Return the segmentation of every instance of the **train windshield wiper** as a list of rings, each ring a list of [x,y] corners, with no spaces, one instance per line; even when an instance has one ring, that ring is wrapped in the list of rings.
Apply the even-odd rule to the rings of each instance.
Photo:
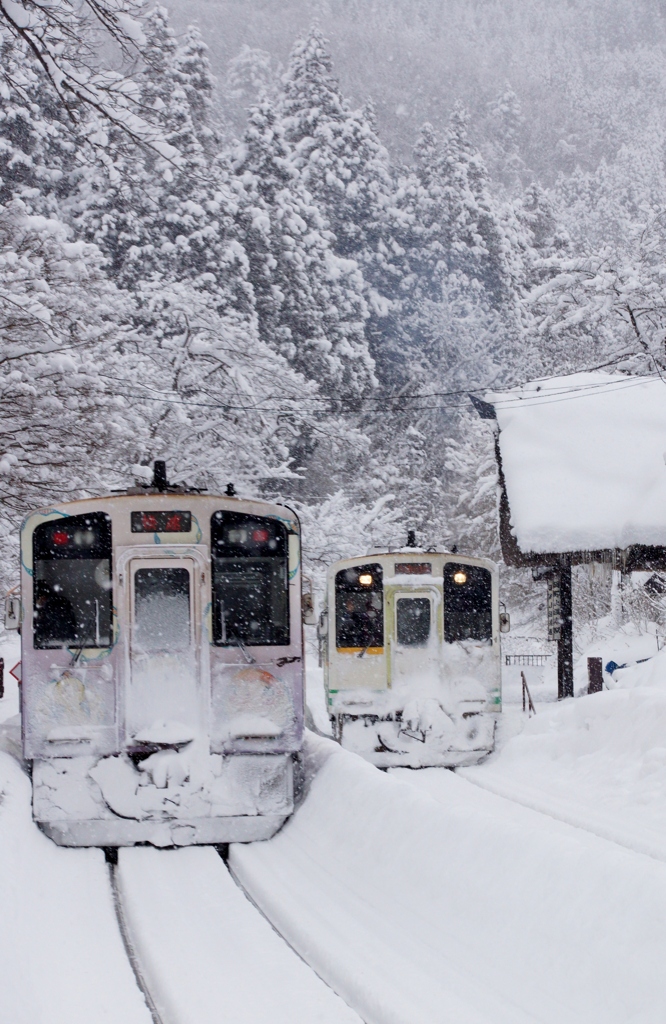
[[[252,664],[256,663],[256,659],[249,653],[243,641],[238,638],[231,639],[231,643],[239,647],[245,659],[248,664]]]

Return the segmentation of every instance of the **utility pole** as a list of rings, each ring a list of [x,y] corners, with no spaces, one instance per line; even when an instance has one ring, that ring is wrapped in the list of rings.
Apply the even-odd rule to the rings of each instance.
[[[572,572],[571,561],[563,560],[558,568],[560,597],[560,626],[558,642],[558,699],[574,697],[573,660],[573,632],[572,609]]]
[[[570,559],[565,556],[561,556],[559,563],[555,565],[534,567],[532,571],[534,580],[546,580],[548,589],[547,595],[548,639],[558,643],[558,700],[574,696],[573,663],[572,581],[572,572]]]

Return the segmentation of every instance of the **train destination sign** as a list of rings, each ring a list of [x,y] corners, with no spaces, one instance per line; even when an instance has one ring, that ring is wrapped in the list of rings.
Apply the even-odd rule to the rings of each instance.
[[[191,511],[135,511],[131,513],[131,529],[133,533],[189,533],[191,529]]]

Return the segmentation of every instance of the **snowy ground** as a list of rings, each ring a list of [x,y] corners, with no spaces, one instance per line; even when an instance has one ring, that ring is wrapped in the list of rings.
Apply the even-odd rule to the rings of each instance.
[[[576,1024],[662,1024],[666,1016],[666,989],[661,968],[666,951],[666,867],[661,863],[493,795],[448,771],[432,770],[439,781],[437,799],[419,790],[420,772],[382,773],[324,739],[312,738],[309,753],[321,763],[304,804],[276,838],[266,843],[232,847],[229,866],[276,927],[368,1024],[433,1024],[455,1019],[456,1024],[518,1024],[523,1021]]]
[[[508,738],[502,748],[483,765],[460,771],[471,782],[621,844],[666,861],[666,651],[655,659],[615,674],[619,688],[549,706],[537,705],[537,715],[529,720],[519,734]]]
[[[101,850],[69,850],[57,847],[32,824],[30,805],[30,781],[12,756],[0,751],[0,1019],[5,1024],[129,1024],[150,1024],[150,1017],[125,954],[114,911],[108,869]]]
[[[165,1024],[265,1024],[361,1024],[357,1015],[345,1005],[279,937],[233,881],[215,849],[205,847],[174,850],[139,848],[120,850],[117,876],[128,931],[149,990]]]
[[[617,688],[558,704],[545,691],[533,718],[522,714],[518,691],[509,695],[500,722],[497,751],[481,766],[456,773],[440,769],[383,773],[324,738],[309,734],[307,751],[308,789],[304,802],[281,832],[269,842],[231,847],[230,870],[275,929],[256,911],[212,849],[121,851],[116,877],[126,921],[144,979],[167,1024],[362,1021],[368,1024],[662,1024],[666,1018],[666,840],[666,658],[666,654],[616,672],[607,682]],[[59,850],[30,821],[30,782],[17,761],[16,687],[9,682],[0,712],[0,829],[0,1020],[9,1024],[90,1024],[104,1021],[149,1024],[151,1018],[126,957],[115,916],[108,868],[100,850]],[[327,728],[321,674],[309,664],[308,699],[316,726]],[[645,653],[625,638],[629,660]],[[6,665],[15,663],[5,646]]]

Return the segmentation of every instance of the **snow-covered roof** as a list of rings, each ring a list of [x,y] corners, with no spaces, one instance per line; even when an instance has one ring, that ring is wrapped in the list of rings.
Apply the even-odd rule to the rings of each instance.
[[[542,553],[624,548],[634,545],[666,545],[666,379],[590,372],[530,383],[504,393],[487,393],[486,400],[494,405],[500,430],[499,439],[513,533],[522,552]]]

